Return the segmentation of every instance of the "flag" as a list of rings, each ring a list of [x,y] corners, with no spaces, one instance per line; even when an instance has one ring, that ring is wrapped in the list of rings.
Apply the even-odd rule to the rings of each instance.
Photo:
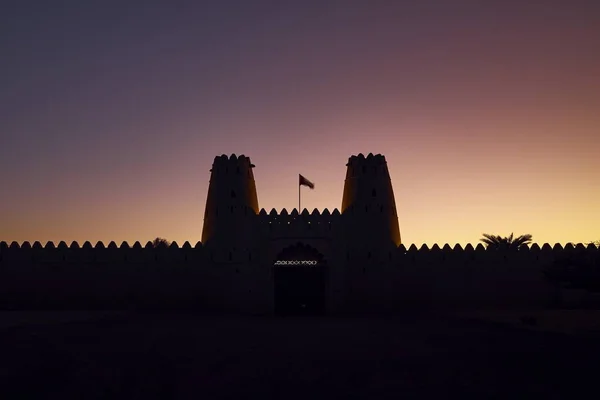
[[[302,186],[302,185],[307,186],[311,189],[314,189],[314,184],[303,176],[301,175],[299,175],[299,185]]]

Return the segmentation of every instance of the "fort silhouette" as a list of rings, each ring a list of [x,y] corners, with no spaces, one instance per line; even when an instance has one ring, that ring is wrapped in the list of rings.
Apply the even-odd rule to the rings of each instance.
[[[384,155],[361,155],[349,157],[341,209],[277,211],[260,209],[251,160],[242,155],[216,157],[212,166],[201,242],[158,246],[109,242],[107,247],[102,243],[58,243],[0,243],[0,308],[5,309],[30,309],[34,308],[75,309],[113,308],[188,309],[255,314],[315,314],[399,312],[415,310],[469,309],[496,307],[533,309],[545,307],[557,289],[544,279],[542,269],[557,257],[581,252],[596,258],[600,250],[596,246],[547,244],[502,251],[481,245],[417,247],[412,244],[408,249],[402,244],[392,184]]]

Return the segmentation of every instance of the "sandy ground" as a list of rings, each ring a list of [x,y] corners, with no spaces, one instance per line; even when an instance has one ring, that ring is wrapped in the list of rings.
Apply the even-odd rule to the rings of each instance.
[[[533,330],[570,334],[600,336],[600,310],[546,310],[542,311],[483,311],[463,313],[456,313],[457,317],[477,319],[482,321],[495,322]]]
[[[443,398],[466,397],[482,399],[543,396],[547,399],[598,397],[597,370],[600,342],[596,339],[543,331],[527,330],[494,323],[445,317],[349,318],[247,318],[110,313],[1,313],[0,322],[0,398],[13,399],[55,398],[60,399],[163,399],[167,398],[222,399],[301,399],[339,398],[350,399]]]

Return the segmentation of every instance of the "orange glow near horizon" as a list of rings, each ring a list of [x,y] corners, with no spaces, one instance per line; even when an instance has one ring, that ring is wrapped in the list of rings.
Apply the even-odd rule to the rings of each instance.
[[[468,156],[462,148],[448,149],[447,154],[438,154],[439,165],[433,166],[413,155],[408,149],[388,152],[386,156],[394,188],[403,244],[410,245],[477,244],[483,233],[507,235],[531,233],[535,243],[586,243],[598,239],[600,186],[594,185],[600,177],[590,160],[564,160],[562,166],[553,165],[554,156],[550,155],[534,160],[518,154],[521,143],[511,144],[512,166],[503,167],[501,151]],[[204,203],[208,187],[210,160],[204,169],[196,174],[168,171],[150,185],[141,183],[131,188],[127,180],[114,187],[110,198],[98,198],[98,193],[82,194],[70,200],[62,196],[48,204],[51,214],[35,211],[5,220],[3,232],[12,232],[0,239],[9,242],[38,241],[93,242],[146,242],[158,236],[180,244],[197,242],[201,236]],[[314,191],[302,187],[302,206],[310,211],[340,208],[345,168],[346,156],[329,161],[331,152],[315,157],[302,168],[288,165],[267,166],[253,158],[260,207],[268,211],[297,208],[297,179],[298,169],[316,184]],[[304,157],[301,153],[282,157],[290,164],[301,165]],[[482,156],[491,161],[488,165],[479,163]],[[590,168],[582,168],[588,162]]]

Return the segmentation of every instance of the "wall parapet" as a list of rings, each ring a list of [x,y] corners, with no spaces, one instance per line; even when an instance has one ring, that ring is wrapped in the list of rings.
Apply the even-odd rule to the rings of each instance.
[[[88,241],[81,246],[76,241],[66,248],[66,242],[33,243],[0,242],[0,309],[48,305],[47,301],[64,302],[69,307],[97,297],[102,304],[111,306],[113,299],[120,296],[122,304],[128,304],[132,294],[148,301],[159,298],[166,304],[184,293],[190,299],[200,298],[218,304],[228,304],[232,295],[267,298],[273,289],[271,252],[267,249],[258,247],[239,248],[223,246],[203,247],[201,243],[154,247],[148,242],[144,247],[141,242],[116,244],[97,242],[95,246]],[[343,251],[321,252],[331,263],[331,267],[345,269],[345,284],[358,302],[383,296],[389,303],[405,307],[427,301],[433,294],[441,299],[440,304],[463,299],[467,305],[498,301],[503,301],[529,305],[544,299],[552,284],[545,279],[545,267],[565,256],[582,256],[586,259],[600,260],[600,250],[597,246],[548,244],[525,246],[518,250],[502,251],[478,245],[425,245],[395,246],[384,249],[350,247]],[[247,303],[243,296],[240,304]]]
[[[296,217],[300,216],[305,217],[320,217],[325,218],[329,217],[334,218],[341,216],[339,209],[335,208],[331,213],[327,207],[321,211],[316,208],[315,207],[311,213],[305,207],[300,214],[297,208],[293,208],[289,213],[285,207],[278,212],[275,208],[270,209],[272,210],[268,212],[263,207],[259,212],[259,217],[283,217],[287,216]]]
[[[278,212],[273,208],[268,214],[265,209],[261,210],[258,216],[258,222],[259,230],[271,239],[278,237],[304,237],[308,238],[321,237],[330,237],[334,235],[341,220],[341,214],[338,209],[334,209],[331,213],[327,208],[322,211],[315,209],[310,213],[306,208],[300,214],[295,207],[289,214],[285,208]]]
[[[76,249],[109,249],[113,250],[122,249],[131,249],[154,248],[153,242],[149,241],[143,246],[138,240],[131,246],[127,241],[123,241],[119,246],[115,241],[112,241],[106,246],[103,241],[99,241],[93,244],[89,241],[85,241],[81,246],[77,241],[70,242],[72,244],[68,244],[64,241],[60,241],[58,245],[55,245],[53,241],[49,241],[43,246],[40,241],[35,241],[33,245],[28,241],[25,241],[20,244],[18,242],[14,241],[9,244],[3,240],[0,244],[0,252],[4,249],[55,249],[59,250]],[[202,248],[203,244],[199,241],[192,247],[191,243],[187,241],[180,247],[177,242],[173,241],[169,246],[164,246],[172,249],[177,249]]]
[[[430,248],[427,244],[423,244],[419,247],[413,243],[407,249],[406,244],[401,244],[396,248],[401,252],[431,252],[466,251],[489,252],[550,252],[573,251],[600,251],[600,247],[593,244],[575,243],[569,243],[564,246],[559,243],[552,245],[548,243],[527,245],[523,245],[518,249],[499,249],[491,247],[486,247],[479,242],[475,247],[469,243],[463,247],[458,243],[453,246],[448,243],[441,245],[435,243]],[[68,244],[64,241],[60,241],[57,245],[52,241],[48,241],[45,245],[38,241],[33,242],[25,241],[21,243],[14,241],[10,242],[0,241],[0,251],[19,249],[25,250],[34,249],[72,250],[77,249],[109,249],[113,250],[130,249],[155,248],[150,240],[143,245],[138,240],[131,245],[125,240],[119,245],[113,240],[107,246],[101,240],[93,244],[86,240],[81,246],[76,240]],[[306,212],[299,215],[295,209],[289,215],[285,209],[278,213],[273,209],[268,215],[262,208],[259,220],[261,224],[285,225],[302,224],[316,225],[329,223],[336,224],[340,219],[341,215],[337,209],[331,215],[326,208],[322,213],[316,210],[311,213]],[[162,245],[157,248],[182,249],[198,249],[203,247],[203,243],[199,241],[193,244],[187,241],[180,246],[177,242],[173,242],[168,246]]]

